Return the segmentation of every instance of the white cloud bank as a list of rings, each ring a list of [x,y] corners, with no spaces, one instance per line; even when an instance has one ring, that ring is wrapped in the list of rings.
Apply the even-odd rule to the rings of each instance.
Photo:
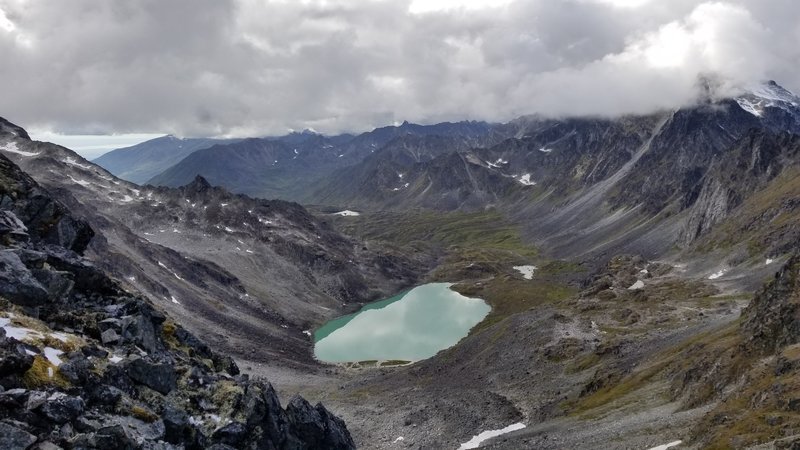
[[[54,1],[0,0],[0,115],[27,127],[63,133],[171,133],[190,136],[270,134],[311,127],[323,132],[360,131],[406,119],[424,123],[461,119],[506,120],[522,114],[567,115],[614,115],[680,106],[693,101],[699,74],[718,74],[725,90],[772,78],[794,91],[800,90],[800,3],[793,0],[658,1],[654,0],[549,0],[485,1],[448,0],[294,1],[228,0],[123,1],[67,0]]]

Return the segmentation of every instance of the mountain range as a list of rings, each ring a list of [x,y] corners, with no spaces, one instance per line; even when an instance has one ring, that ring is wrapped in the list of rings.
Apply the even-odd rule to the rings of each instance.
[[[678,440],[697,448],[791,447],[800,443],[797,412],[799,323],[796,315],[800,173],[800,98],[771,81],[729,99],[706,95],[687,107],[637,116],[550,118],[529,115],[501,124],[474,122],[389,126],[358,135],[324,136],[311,131],[232,141],[164,137],[88,161],[65,147],[31,140],[22,128],[0,119],[2,186],[26,185],[25,193],[2,196],[4,255],[14,254],[31,276],[6,263],[0,274],[29,289],[5,290],[4,318],[24,315],[118,355],[126,344],[124,367],[167,365],[176,369],[180,395],[195,395],[181,387],[208,371],[214,386],[183,411],[189,416],[218,414],[240,428],[205,421],[186,432],[195,441],[159,434],[173,444],[250,446],[254,448],[393,447],[399,445],[427,448],[455,447],[483,430],[499,430],[518,422],[527,425],[484,444],[492,448],[648,448]],[[346,365],[326,365],[312,358],[312,330],[329,320],[428,281],[449,281],[460,294],[485,299],[493,309],[462,341],[432,358],[392,368],[368,361]],[[109,427],[142,419],[131,412],[138,405],[167,425],[174,404],[152,395],[146,381],[129,368],[125,385],[106,384],[126,392],[111,405],[89,405],[103,414],[102,427],[82,429],[86,408],[67,420],[75,429],[57,445],[105,438]],[[234,364],[243,373],[272,380],[275,396],[299,394],[326,402],[323,408],[292,399],[287,408],[271,407],[285,431],[268,432],[273,447],[244,438],[264,425],[247,419],[250,409],[218,405],[222,386],[245,400],[253,382],[221,375]],[[27,419],[54,407],[26,407],[40,392],[77,394],[48,382],[32,388],[19,380],[34,367],[23,365],[0,383],[10,394],[0,393],[4,426],[21,439],[46,440],[54,426]],[[157,327],[177,326],[144,349],[139,335],[84,318],[131,296],[125,313],[97,316],[97,322],[144,317]],[[29,309],[43,299],[71,307],[80,319],[61,318],[53,308]],[[127,338],[103,343],[106,328]],[[520,266],[536,266],[529,278],[517,270]],[[273,387],[259,383],[253,390],[266,393]]]

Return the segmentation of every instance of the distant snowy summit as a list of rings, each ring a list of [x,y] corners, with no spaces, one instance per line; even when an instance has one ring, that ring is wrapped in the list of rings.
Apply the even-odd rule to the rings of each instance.
[[[774,80],[745,88],[745,93],[736,98],[737,103],[745,110],[758,117],[762,116],[767,108],[773,107],[778,108],[796,115],[800,110],[800,97],[776,83]]]

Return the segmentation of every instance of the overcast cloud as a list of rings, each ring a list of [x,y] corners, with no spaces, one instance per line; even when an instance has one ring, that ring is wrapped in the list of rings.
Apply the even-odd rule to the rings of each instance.
[[[343,1],[179,0],[0,0],[0,115],[27,127],[63,133],[171,133],[186,136],[275,134],[310,127],[322,132],[361,131],[403,120],[425,123],[466,119],[504,121],[523,114],[564,115],[614,115],[681,106],[694,100],[698,74],[714,74],[722,78],[726,92],[769,78],[798,93],[800,87],[800,2],[793,0],[537,0],[502,2],[503,6],[439,9],[400,0]]]

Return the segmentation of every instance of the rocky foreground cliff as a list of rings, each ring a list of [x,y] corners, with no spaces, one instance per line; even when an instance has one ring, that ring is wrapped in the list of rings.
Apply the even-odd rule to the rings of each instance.
[[[0,449],[99,448],[156,448],[347,449],[356,447],[344,423],[320,404],[313,406],[297,395],[283,409],[271,384],[241,375],[235,361],[214,351],[140,296],[124,290],[120,284],[80,256],[94,235],[90,225],[77,218],[9,160],[0,155]]]

